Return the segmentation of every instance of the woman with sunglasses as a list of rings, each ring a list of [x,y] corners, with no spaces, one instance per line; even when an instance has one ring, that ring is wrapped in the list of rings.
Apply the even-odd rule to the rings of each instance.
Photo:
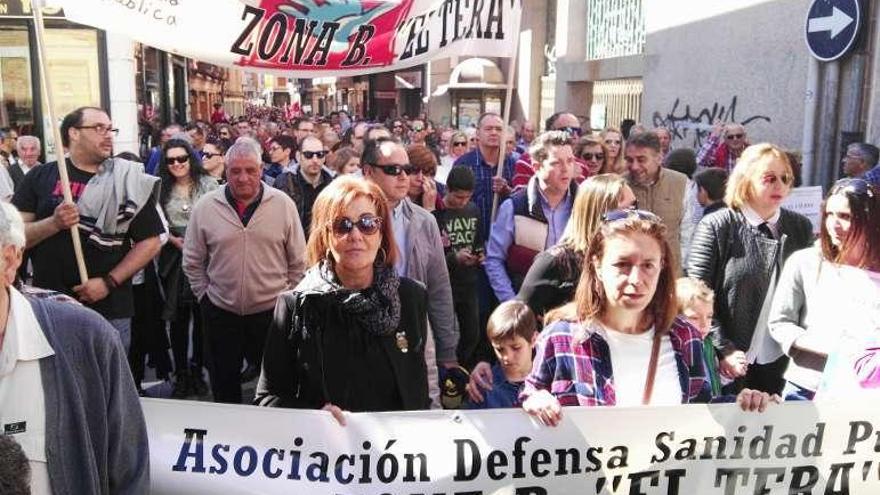
[[[659,217],[649,212],[637,210],[615,210],[605,214],[603,222],[591,240],[574,301],[557,311],[559,319],[545,328],[538,340],[535,359],[521,395],[524,410],[549,425],[557,425],[561,418],[562,406],[655,406],[710,402],[713,398],[703,359],[702,339],[698,330],[677,315],[674,258],[665,237],[665,227]],[[769,403],[779,399],[762,392],[745,389],[736,399],[743,410],[763,410]]]
[[[441,207],[442,194],[437,190],[441,186],[434,179],[437,168],[437,159],[433,152],[425,145],[414,144],[407,147],[407,154],[413,167],[413,173],[408,175],[409,185],[408,196],[412,202],[431,212]]]
[[[601,173],[611,173],[624,174],[626,170],[626,166],[624,162],[624,152],[623,154],[624,144],[623,135],[618,128],[608,127],[600,133],[600,137],[606,149],[606,164]]]
[[[609,153],[605,145],[593,136],[584,136],[577,141],[574,151],[576,157],[581,159],[586,166],[588,173],[588,177],[596,176],[608,167],[608,161]]]
[[[203,378],[202,330],[199,308],[182,269],[182,248],[187,227],[193,207],[202,196],[218,187],[217,181],[205,173],[198,155],[187,141],[171,138],[163,147],[163,159],[158,169],[161,185],[159,201],[168,222],[168,242],[163,247],[158,259],[158,270],[165,294],[165,303],[162,314],[163,320],[170,321],[170,332],[175,371],[172,397],[183,398],[195,394],[201,395],[208,391]],[[190,323],[192,318],[192,364],[189,359]]]
[[[792,253],[809,246],[813,242],[812,225],[806,217],[780,207],[794,183],[792,168],[786,153],[772,144],[758,144],[745,149],[726,184],[725,201],[728,207],[704,217],[698,225],[691,244],[688,260],[688,275],[703,280],[715,293],[714,319],[711,332],[718,353],[720,375],[736,381],[729,386],[734,390],[747,387],[779,394],[785,382],[782,378],[788,359],[768,331],[768,315],[781,268]]]
[[[312,228],[307,247],[307,256],[312,266],[294,290],[280,294],[265,346],[262,374],[257,387],[255,402],[260,406],[323,409],[331,412],[341,424],[345,424],[343,411],[364,412],[426,409],[429,405],[424,348],[427,329],[427,294],[422,285],[398,276],[394,268],[398,255],[390,212],[384,195],[377,185],[359,178],[343,176],[333,181],[319,195],[315,203]]]
[[[819,242],[815,246],[794,253],[785,265],[771,308],[769,320],[770,333],[790,359],[785,375],[786,383],[784,393],[785,400],[812,400],[818,388],[829,350],[834,348],[841,338],[839,317],[841,308],[840,301],[833,292],[839,288],[840,266],[846,266],[880,273],[880,192],[863,179],[843,179],[833,186],[822,206]],[[859,308],[857,312],[866,313],[870,308]]]
[[[453,162],[468,151],[469,151],[469,138],[463,131],[455,131],[450,137],[448,154],[452,157]]]

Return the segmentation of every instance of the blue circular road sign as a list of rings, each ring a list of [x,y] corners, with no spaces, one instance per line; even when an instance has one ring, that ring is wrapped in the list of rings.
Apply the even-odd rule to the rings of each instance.
[[[861,11],[859,0],[813,0],[807,15],[805,29],[805,38],[809,49],[813,56],[822,61],[832,61],[847,53],[852,47],[857,37],[861,23]]]

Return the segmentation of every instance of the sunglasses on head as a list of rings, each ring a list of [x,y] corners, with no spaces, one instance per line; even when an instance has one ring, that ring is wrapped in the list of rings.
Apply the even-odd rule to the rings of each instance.
[[[385,174],[391,176],[398,176],[404,173],[407,175],[412,175],[420,171],[417,167],[411,164],[391,164],[387,165],[367,164],[373,167],[381,170]]]
[[[335,220],[332,224],[332,231],[337,237],[342,237],[351,233],[356,228],[364,235],[372,235],[378,232],[382,224],[382,218],[370,215],[364,215],[355,221],[345,217],[341,217]]]
[[[323,150],[319,151],[303,151],[301,152],[304,158],[307,159],[311,159],[314,157],[316,157],[320,159],[325,157],[327,153],[327,151]]]
[[[582,154],[582,159],[589,161],[594,160],[594,159],[599,161],[604,160],[605,156],[604,153],[591,153],[587,152]]]
[[[176,163],[179,164],[183,164],[188,162],[189,160],[189,155],[181,155],[183,156],[173,157],[166,157],[166,161],[165,159],[167,165],[172,165]]]
[[[846,178],[838,181],[833,185],[829,193],[829,196],[842,193],[847,195],[852,194],[858,196],[872,198],[874,197],[874,190],[870,183],[864,179],[860,178]]]
[[[582,129],[579,127],[563,127],[556,130],[564,132],[574,137],[580,137],[582,133]]]
[[[743,133],[740,133],[736,134],[730,134],[726,135],[726,139],[730,140],[737,139],[741,139],[743,138],[745,134]]]
[[[766,185],[773,185],[780,181],[783,185],[787,186],[791,186],[793,184],[794,180],[793,176],[789,174],[783,174],[780,176],[773,174],[764,174],[761,178],[762,183]]]
[[[607,212],[602,215],[603,222],[610,223],[627,219],[632,217],[636,217],[642,220],[660,221],[658,216],[651,212],[637,209],[637,203],[633,208],[613,210]]]

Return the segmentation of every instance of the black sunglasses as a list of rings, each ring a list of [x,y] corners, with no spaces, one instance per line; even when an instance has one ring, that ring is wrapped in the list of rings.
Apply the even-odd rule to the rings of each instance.
[[[382,170],[383,173],[390,176],[398,176],[404,173],[407,175],[412,175],[420,170],[417,167],[411,164],[391,164],[387,165],[367,164],[373,167]]]
[[[351,233],[356,228],[364,235],[372,235],[378,232],[382,224],[382,218],[370,215],[365,215],[354,221],[345,217],[341,217],[335,220],[332,225],[332,231],[337,237],[342,237]]]
[[[598,161],[604,160],[605,156],[604,153],[591,153],[587,152],[582,154],[582,159],[587,160],[600,160]]]
[[[730,134],[726,135],[726,139],[731,140],[736,139],[740,139],[744,137],[744,133],[740,133],[738,134]]]
[[[582,128],[578,127],[563,127],[556,130],[564,132],[574,137],[580,137],[582,133]]]
[[[612,210],[607,212],[602,215],[603,222],[610,223],[630,218],[634,216],[640,219],[659,222],[661,221],[659,217],[653,213],[645,210],[640,210],[636,208]]]
[[[453,147],[462,146],[467,146],[467,142],[454,142],[452,143]]]
[[[867,181],[861,178],[846,178],[838,181],[833,185],[829,193],[829,196],[840,193],[857,195],[857,196],[873,198],[874,194],[873,186]]]
[[[222,156],[222,154],[221,153],[217,153],[203,152],[202,155],[203,159],[211,159],[218,156]]]
[[[313,159],[311,158],[316,157],[320,159],[325,157],[327,155],[327,151],[323,150],[321,151],[303,151],[301,152],[304,158],[309,159]]]
[[[167,165],[172,165],[176,163],[179,164],[183,164],[188,162],[189,160],[189,155],[181,155],[183,156],[173,157],[166,157],[165,161]]]

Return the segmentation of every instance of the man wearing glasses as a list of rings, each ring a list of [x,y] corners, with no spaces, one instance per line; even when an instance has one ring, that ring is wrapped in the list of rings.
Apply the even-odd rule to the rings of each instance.
[[[165,232],[155,204],[158,178],[144,174],[140,164],[120,159],[111,159],[113,139],[117,132],[104,109],[83,106],[64,117],[61,126],[62,143],[69,151],[66,163],[74,203],[64,203],[58,167],[55,162],[34,169],[25,176],[12,201],[22,214],[31,261],[35,286],[62,292],[75,297],[105,317],[118,331],[127,350],[130,340],[130,324],[134,309],[130,278],[157,255],[161,247],[159,235]],[[79,224],[86,267],[90,278],[81,284],[68,229]]]
[[[388,138],[367,141],[362,159],[365,177],[378,185],[386,195],[392,216],[394,234],[400,253],[396,267],[398,274],[423,283],[428,291],[428,310],[429,328],[425,351],[425,358],[428,371],[429,394],[435,407],[439,404],[438,365],[448,368],[456,367],[458,363],[456,353],[459,336],[455,323],[450,280],[438,225],[433,215],[408,199],[409,183],[408,176],[415,171],[402,144]]]
[[[333,177],[328,171],[324,170],[325,160],[327,153],[320,139],[313,136],[308,136],[302,140],[298,153],[298,166],[292,171],[287,169],[275,179],[274,187],[287,193],[295,203],[299,214],[305,237],[308,238],[312,214],[312,207],[319,193],[329,184]],[[279,140],[286,136],[281,136]]]
[[[697,154],[696,160],[699,167],[713,167],[722,168],[731,173],[739,157],[748,144],[746,132],[742,125],[735,123],[723,124],[717,121],[713,127],[710,135],[706,138]]]

